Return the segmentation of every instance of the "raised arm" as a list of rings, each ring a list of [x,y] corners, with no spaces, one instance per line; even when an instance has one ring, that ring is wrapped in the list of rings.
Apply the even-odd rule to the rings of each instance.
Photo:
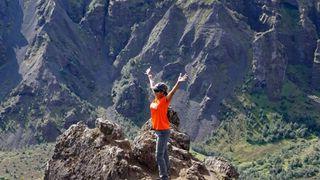
[[[145,73],[148,77],[150,85],[150,88],[153,89],[154,85],[153,76],[151,72],[151,65],[146,71]]]
[[[172,89],[168,94],[166,97],[168,101],[172,101],[171,100],[174,94],[178,89],[180,85],[180,83],[186,81],[187,77],[188,77],[187,74],[186,74],[182,76],[182,73],[180,73],[179,77],[176,83]]]

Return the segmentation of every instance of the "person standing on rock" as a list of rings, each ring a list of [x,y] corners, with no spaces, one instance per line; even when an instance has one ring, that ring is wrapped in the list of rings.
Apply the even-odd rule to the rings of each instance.
[[[150,86],[154,93],[155,99],[151,102],[150,107],[151,114],[152,128],[155,132],[157,137],[156,144],[156,158],[158,166],[159,174],[161,180],[165,180],[169,179],[168,173],[170,169],[169,159],[168,152],[168,148],[167,144],[170,136],[170,124],[167,115],[168,108],[171,100],[174,94],[179,87],[180,83],[186,81],[187,75],[180,74],[176,83],[170,92],[168,94],[168,88],[166,84],[162,82],[158,83],[154,85],[154,83],[151,71],[151,67],[149,67],[145,73],[149,77]]]

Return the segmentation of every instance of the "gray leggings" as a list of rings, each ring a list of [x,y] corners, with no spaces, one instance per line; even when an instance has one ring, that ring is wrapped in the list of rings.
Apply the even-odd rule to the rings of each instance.
[[[160,179],[163,180],[168,180],[168,172],[170,169],[169,159],[168,154],[168,148],[167,144],[170,136],[170,129],[168,130],[155,131],[157,137],[156,146],[156,158],[158,166]]]

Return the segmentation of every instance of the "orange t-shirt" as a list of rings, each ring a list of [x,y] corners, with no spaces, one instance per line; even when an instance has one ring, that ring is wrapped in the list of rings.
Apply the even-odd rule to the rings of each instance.
[[[160,99],[154,99],[154,100],[150,105],[151,114],[152,124],[152,128],[156,130],[166,130],[170,128],[170,124],[167,115],[167,113],[170,101],[169,102],[165,96]]]

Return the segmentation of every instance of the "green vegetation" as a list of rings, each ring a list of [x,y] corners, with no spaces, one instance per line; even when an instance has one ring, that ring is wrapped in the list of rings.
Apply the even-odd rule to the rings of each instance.
[[[44,174],[44,170],[47,162],[51,157],[53,153],[53,149],[54,145],[52,144],[41,144],[26,148],[10,151],[0,151],[0,179],[43,179]]]
[[[293,65],[289,64],[287,67],[287,69],[286,73],[288,77],[290,80],[295,82],[295,84],[297,84],[301,90],[306,91],[308,91],[310,81],[312,74],[312,69],[309,67],[302,65]]]
[[[217,155],[222,156],[230,160],[238,169],[243,179],[288,179],[299,178],[320,177],[320,168],[319,159],[320,153],[318,133],[320,129],[320,109],[316,108],[315,102],[307,92],[317,95],[306,87],[296,85],[296,83],[286,78],[283,86],[281,96],[279,101],[270,101],[264,89],[253,86],[252,76],[248,76],[246,80],[241,87],[236,90],[235,96],[225,100],[222,104],[222,109],[219,115],[222,122],[217,130],[202,143],[193,144],[192,149],[197,152],[206,155]],[[302,80],[305,77],[300,76]],[[304,74],[300,71],[299,73]]]
[[[292,30],[293,31],[297,30],[297,29],[299,26],[300,15],[299,10],[295,7],[291,5],[288,3],[282,3],[280,11],[282,21],[281,22],[281,28],[285,31],[287,31],[288,28]]]
[[[86,101],[81,99],[75,94],[64,84],[60,84],[61,91],[53,92],[51,95],[49,91],[45,92],[37,92],[34,94],[32,94],[26,90],[26,92],[20,92],[28,94],[23,96],[23,100],[21,96],[14,96],[9,98],[5,101],[1,103],[0,108],[0,112],[8,108],[10,113],[4,117],[0,123],[0,132],[14,132],[18,129],[22,128],[24,130],[25,136],[32,136],[32,134],[26,132],[30,131],[30,129],[36,128],[35,136],[39,144],[47,141],[46,137],[41,130],[49,120],[58,127],[63,132],[66,121],[69,121],[69,123],[74,123],[78,121],[82,121],[86,122],[91,117],[93,123],[96,117],[95,109],[91,104]],[[44,97],[50,97],[48,98],[42,98]],[[20,103],[22,101],[25,103]],[[80,112],[82,113],[75,113]]]
[[[190,152],[193,156],[194,157],[201,161],[204,161],[206,157],[206,156],[193,150],[194,149],[190,149]]]
[[[279,179],[307,178],[314,177],[319,177],[320,167],[320,162],[319,139],[317,138],[308,140],[300,139],[284,142],[285,146],[280,147],[280,151],[272,155],[267,155],[263,158],[259,158],[259,157],[255,160],[253,160],[249,163],[244,163],[239,166],[239,170],[244,173],[241,175],[246,178],[258,178],[263,177],[266,179],[274,178]]]

